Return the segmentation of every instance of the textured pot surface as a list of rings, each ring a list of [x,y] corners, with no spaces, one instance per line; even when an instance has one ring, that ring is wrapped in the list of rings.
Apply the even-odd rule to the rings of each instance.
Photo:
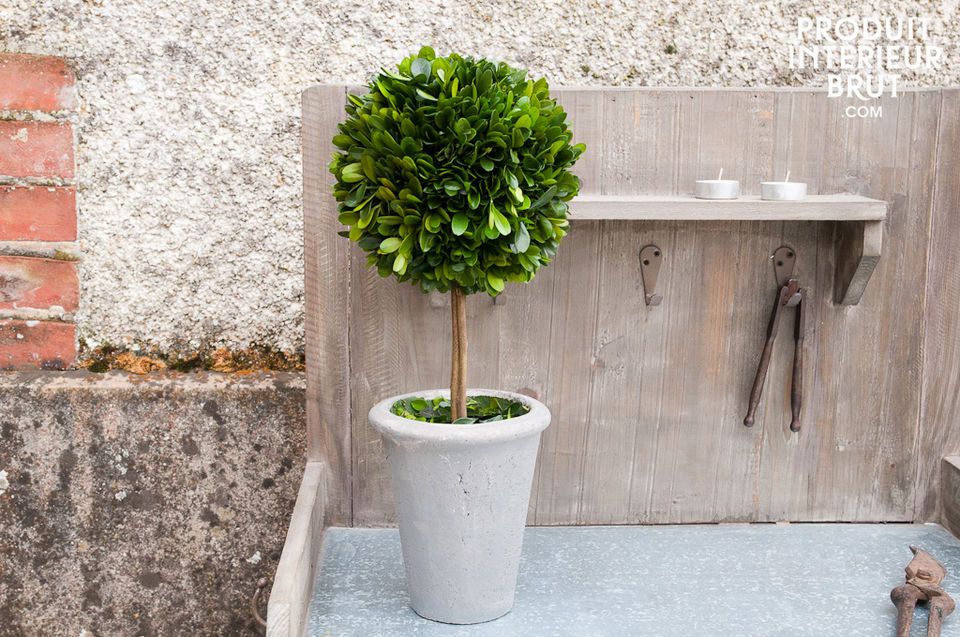
[[[498,618],[512,609],[524,529],[541,431],[549,425],[550,413],[542,403],[523,395],[503,391],[478,389],[469,391],[470,395],[502,396],[525,403],[531,410],[523,416],[493,423],[462,425],[425,423],[402,418],[389,412],[396,400],[410,396],[432,398],[449,392],[436,390],[413,393],[384,400],[370,410],[370,423],[381,433],[392,474],[404,561],[412,608],[423,617],[447,623],[466,624],[483,622]]]

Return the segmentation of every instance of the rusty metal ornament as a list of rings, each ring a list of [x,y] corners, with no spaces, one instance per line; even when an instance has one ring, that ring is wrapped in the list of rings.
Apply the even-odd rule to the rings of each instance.
[[[909,637],[915,609],[918,603],[927,603],[929,610],[927,637],[940,637],[943,620],[955,610],[955,603],[940,585],[947,573],[943,565],[927,552],[911,546],[914,557],[905,569],[906,583],[891,590],[890,598],[898,611],[896,637]]]

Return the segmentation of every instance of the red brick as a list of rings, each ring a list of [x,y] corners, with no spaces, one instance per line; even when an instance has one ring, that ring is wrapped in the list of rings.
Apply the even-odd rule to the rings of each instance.
[[[76,189],[72,187],[48,187],[44,186],[30,187],[0,186],[0,241],[73,241],[77,240]]]
[[[53,177],[72,178],[74,174],[73,135],[71,124],[66,123],[29,121],[0,121],[0,175],[15,177]]]
[[[62,58],[21,54],[0,54],[0,110],[30,110],[50,112],[76,109],[75,87],[75,77]]]
[[[9,256],[0,256],[0,310],[47,310],[59,306],[66,312],[75,312],[78,306],[79,290],[76,263],[51,259],[41,258]]]
[[[5,320],[0,322],[0,369],[7,370],[48,369],[63,369],[73,366],[77,356],[76,331],[74,324],[49,321],[37,321]]]

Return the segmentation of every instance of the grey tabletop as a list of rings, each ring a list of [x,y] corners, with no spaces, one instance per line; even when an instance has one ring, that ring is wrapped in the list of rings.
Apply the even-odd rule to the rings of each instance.
[[[311,605],[308,634],[314,637],[379,636],[479,637],[540,635],[582,637],[629,635],[747,637],[804,636],[893,637],[896,611],[889,599],[890,589],[904,582],[903,568],[911,559],[909,544],[924,548],[940,560],[950,571],[943,585],[954,598],[960,600],[960,542],[939,526],[899,524],[762,524],[598,527],[531,527],[526,530],[515,608],[508,615],[489,623],[470,626],[444,625],[419,618],[407,605],[399,537],[395,529],[329,529],[325,535],[322,559]],[[945,620],[943,637],[960,636],[960,613]],[[917,610],[912,635],[926,635],[926,610]]]

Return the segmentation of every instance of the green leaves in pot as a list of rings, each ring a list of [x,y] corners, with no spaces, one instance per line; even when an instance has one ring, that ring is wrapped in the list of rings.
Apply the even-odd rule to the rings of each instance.
[[[530,409],[521,402],[506,398],[491,396],[469,396],[466,402],[467,416],[453,421],[452,424],[471,424],[501,421],[528,413]],[[406,418],[423,422],[440,423],[451,423],[451,405],[448,399],[440,397],[429,399],[417,397],[411,397],[396,401],[391,408],[391,413]]]
[[[348,228],[340,233],[358,243],[381,276],[392,276],[417,285],[424,291],[447,291],[456,285],[466,293],[485,292],[494,297],[504,290],[506,282],[529,282],[541,266],[550,262],[568,229],[568,202],[579,192],[579,179],[569,170],[585,148],[573,142],[565,111],[550,95],[545,79],[528,80],[525,72],[505,64],[455,55],[438,57],[426,46],[418,54],[403,60],[395,71],[383,69],[369,84],[367,94],[348,97],[347,116],[332,141],[337,148],[329,167],[336,180],[334,195],[339,203],[339,221]]]

